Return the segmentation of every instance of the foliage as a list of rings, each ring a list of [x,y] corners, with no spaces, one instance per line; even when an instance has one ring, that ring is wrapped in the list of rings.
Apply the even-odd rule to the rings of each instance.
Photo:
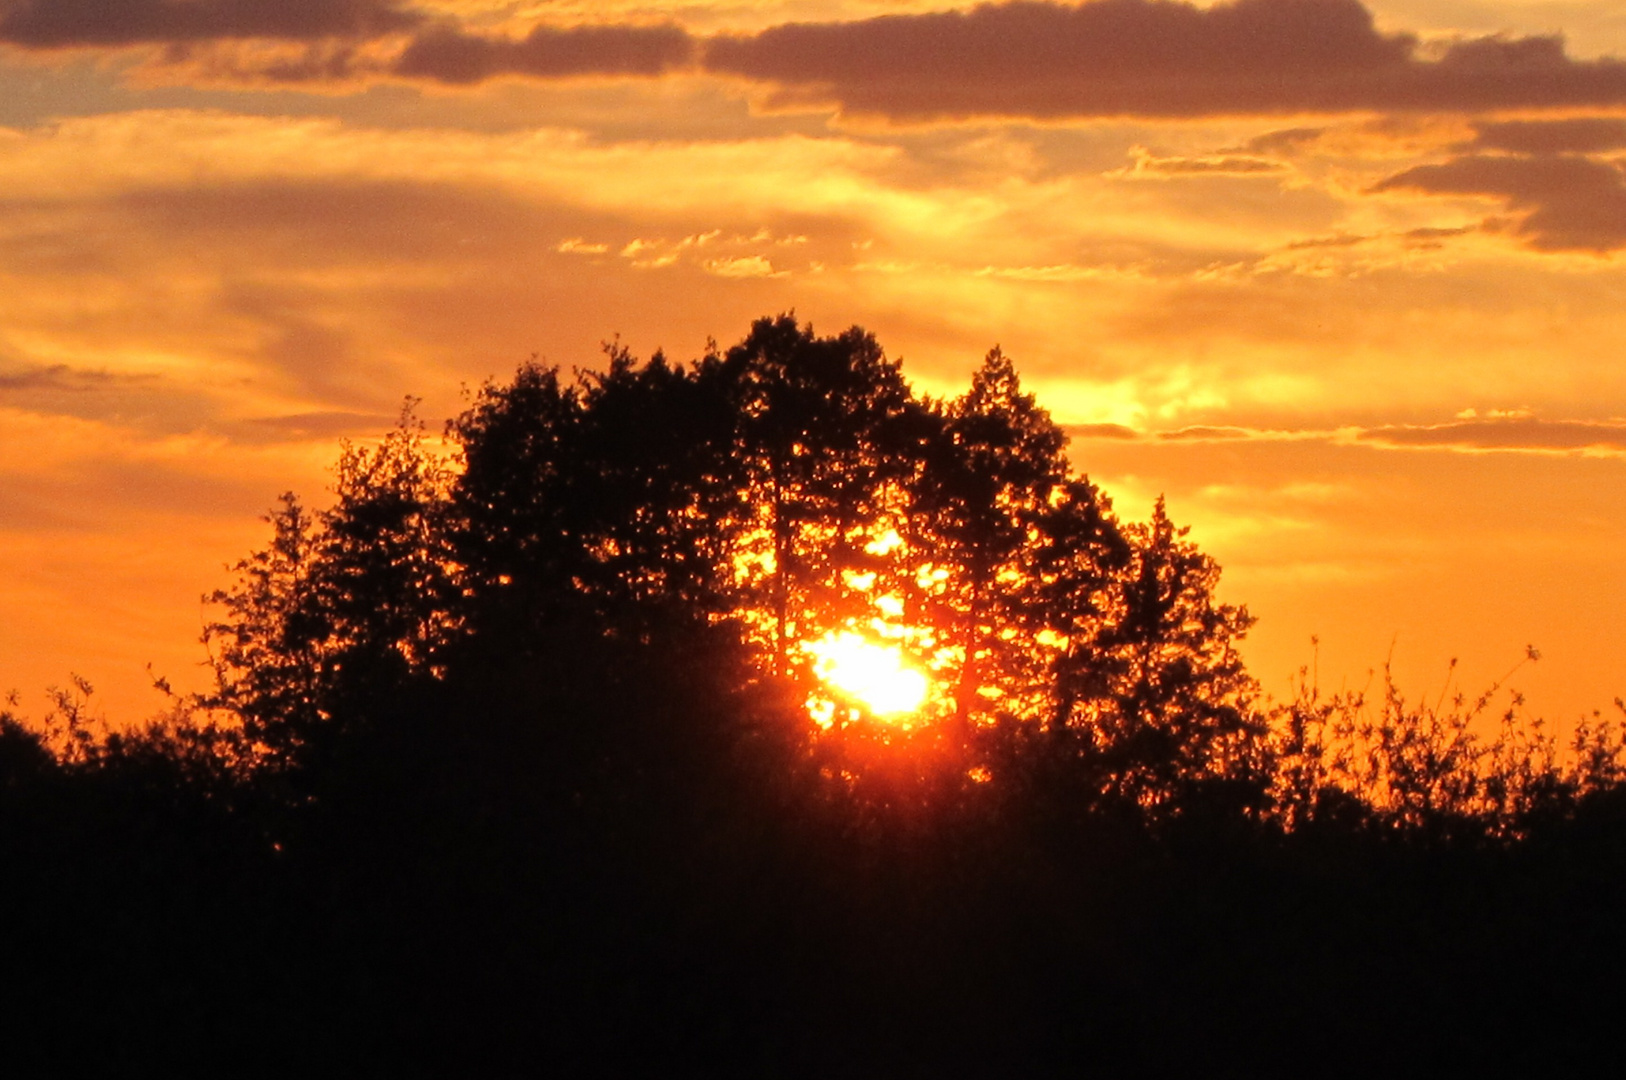
[[[1359,825],[1432,841],[1523,837],[1542,823],[1568,816],[1581,801],[1617,788],[1626,758],[1626,728],[1597,714],[1577,723],[1567,746],[1562,745],[1543,720],[1522,715],[1523,697],[1512,691],[1498,716],[1491,709],[1511,672],[1474,698],[1452,691],[1449,681],[1435,701],[1408,701],[1385,664],[1381,695],[1374,705],[1361,690],[1323,697],[1302,671],[1294,699],[1274,708],[1272,756],[1276,813],[1289,828]],[[1540,657],[1530,648],[1526,663]]]
[[[218,692],[198,704],[235,716],[252,743],[271,760],[288,760],[325,734],[341,734],[374,704],[417,678],[435,674],[438,654],[447,643],[456,619],[445,519],[446,467],[423,450],[421,426],[412,419],[410,401],[397,428],[372,450],[345,445],[338,464],[334,506],[312,516],[290,492],[267,519],[274,531],[271,545],[236,564],[237,585],[207,597],[225,613],[206,627],[204,637],[217,676]]]

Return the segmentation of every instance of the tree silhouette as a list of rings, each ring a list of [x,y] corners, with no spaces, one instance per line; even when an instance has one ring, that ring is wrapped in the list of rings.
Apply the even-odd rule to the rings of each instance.
[[[326,719],[321,659],[328,632],[320,613],[312,579],[315,556],[312,519],[291,492],[281,495],[281,507],[266,518],[274,531],[270,545],[234,565],[239,582],[230,590],[218,590],[207,598],[225,610],[222,617],[206,626],[204,640],[209,647],[218,683],[212,702],[240,718],[248,736],[271,754],[287,756]]]
[[[570,518],[572,504],[565,496],[570,487],[574,433],[580,410],[579,390],[562,382],[556,369],[522,365],[509,386],[485,385],[471,407],[449,425],[462,457],[462,469],[451,497],[450,540],[468,603],[471,631],[496,646],[505,637],[521,643],[537,620],[562,617],[576,605],[575,582],[588,555]]]
[[[1149,523],[1127,528],[1131,556],[1123,574],[1118,618],[1095,640],[1095,656],[1086,662],[1097,674],[1093,714],[1085,727],[1087,752],[1101,763],[1115,793],[1149,809],[1190,795],[1194,789],[1222,785],[1255,809],[1262,808],[1264,782],[1258,754],[1265,727],[1252,706],[1258,691],[1236,647],[1253,620],[1244,609],[1217,602],[1214,591],[1220,573],[1217,564],[1184,538],[1186,531],[1173,525],[1160,497]]]
[[[794,646],[863,613],[864,603],[847,578],[883,567],[873,546],[896,521],[901,508],[902,483],[914,469],[913,452],[923,421],[896,362],[887,360],[875,338],[856,327],[832,338],[819,338],[789,315],[755,321],[747,337],[728,351],[724,362],[737,387],[741,437],[737,449],[746,476],[746,501],[753,511],[734,561],[745,570],[745,602],[764,614],[775,674],[788,675]]]
[[[205,628],[219,687],[210,704],[241,716],[248,736],[276,755],[287,755],[367,713],[413,679],[436,673],[438,655],[455,629],[454,585],[448,571],[449,548],[445,525],[447,475],[444,465],[424,450],[421,427],[411,416],[410,402],[398,426],[373,450],[345,445],[338,463],[333,506],[311,517],[289,493],[269,519],[275,533],[270,547],[237,564],[238,586],[210,596],[227,614]]]
[[[919,614],[957,652],[952,694],[955,719],[968,729],[992,704],[984,690],[1020,702],[1028,685],[1039,676],[1032,644],[1037,621],[1028,609],[1033,600],[1034,561],[1040,520],[1050,512],[1051,497],[1067,478],[1063,433],[1022,389],[1012,363],[996,348],[987,355],[965,395],[946,406],[912,494],[909,535],[921,564]]]

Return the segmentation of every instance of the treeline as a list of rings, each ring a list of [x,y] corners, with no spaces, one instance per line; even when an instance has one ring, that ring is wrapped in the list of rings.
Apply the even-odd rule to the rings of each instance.
[[[920,399],[873,337],[856,328],[827,339],[787,317],[760,320],[741,343],[683,367],[610,348],[606,369],[564,378],[557,369],[526,365],[509,384],[488,384],[449,429],[451,454],[434,455],[409,417],[375,450],[348,448],[339,461],[335,505],[313,517],[285,495],[271,547],[239,565],[239,586],[214,595],[224,617],[208,629],[220,692],[206,704],[242,721],[256,760],[292,765],[376,714],[384,702],[500,664],[522,669],[569,637],[677,655],[698,650],[733,693],[769,694],[844,798],[1030,801],[1039,782],[1077,810],[1111,806],[1155,821],[1196,809],[1298,829],[1330,815],[1373,828],[1511,836],[1621,778],[1621,734],[1611,723],[1583,724],[1565,747],[1513,712],[1490,716],[1491,697],[1408,704],[1387,681],[1377,702],[1346,694],[1325,701],[1312,685],[1286,705],[1264,701],[1236,649],[1252,618],[1214,596],[1220,569],[1170,521],[1160,499],[1147,523],[1120,523],[1107,496],[1068,465],[1065,434],[1021,387],[1013,364],[995,348],[958,399]],[[819,680],[808,645],[837,632],[874,639],[929,676],[934,693],[900,726]],[[796,715],[810,698],[823,705],[817,726]]]
[[[1311,1053],[1339,1073],[1339,1040],[1362,1040],[1347,1069],[1555,1060],[1594,1047],[1607,1029],[1598,977],[1619,970],[1626,861],[1620,729],[1599,719],[1562,744],[1492,696],[1408,703],[1386,679],[1381,694],[1264,698],[1237,653],[1251,617],[1215,596],[1220,570],[1156,504],[1149,522],[1126,522],[1064,455],[1065,438],[996,348],[956,399],[922,398],[863,330],[823,338],[784,315],[687,365],[610,350],[603,369],[570,375],[534,364],[479,390],[437,449],[410,415],[376,447],[343,450],[331,507],[313,513],[284,495],[268,546],[240,563],[204,635],[217,686],[144,729],[98,735],[79,685],[38,725],[0,717],[0,853],[6,872],[4,966],[29,993],[5,1015],[19,1061],[157,1062],[178,1073],[640,1074],[694,1064],[747,1076],[944,1075],[1249,1067]],[[893,716],[822,677],[820,642],[863,639],[928,682],[920,708]],[[1530,1035],[1515,1046],[1497,1036],[1512,999]]]

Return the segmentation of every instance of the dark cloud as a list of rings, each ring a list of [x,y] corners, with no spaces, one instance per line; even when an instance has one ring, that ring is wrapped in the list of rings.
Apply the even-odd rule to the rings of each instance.
[[[263,478],[211,475],[184,462],[172,463],[150,460],[134,462],[101,460],[83,462],[49,476],[0,475],[0,528],[24,530],[47,529],[95,529],[117,513],[133,511],[188,514],[205,517],[249,519],[265,510],[267,488]]]
[[[1435,425],[1399,425],[1368,429],[1358,435],[1362,440],[1399,447],[1435,447],[1484,450],[1524,450],[1573,451],[1589,449],[1626,450],[1626,422],[1555,421],[1532,418],[1474,419]]]
[[[469,259],[501,258],[514,251],[524,237],[552,225],[551,219],[516,193],[472,183],[461,187],[439,181],[361,180],[290,177],[219,183],[206,187],[146,187],[115,194],[103,208],[110,225],[144,236],[171,237],[183,235],[206,240],[210,250],[252,253],[255,266],[344,266],[356,261],[375,260],[403,265],[435,263],[458,253]],[[48,237],[52,249],[64,247],[61,237]],[[9,205],[0,201],[0,214]]]
[[[523,75],[542,79],[589,75],[655,76],[693,61],[694,42],[681,27],[672,24],[653,26],[581,26],[562,28],[539,25],[521,40],[470,36],[450,27],[441,27],[417,36],[393,66],[394,74],[455,84],[471,84],[502,75]]]
[[[298,84],[343,81],[371,70],[365,61],[359,61],[356,43],[335,39],[306,42],[294,52],[276,56],[255,55],[218,47],[213,43],[174,43],[163,50],[164,65],[185,65],[207,82],[236,83]]]
[[[1529,157],[1475,154],[1458,157],[1444,163],[1410,168],[1374,186],[1373,191],[1411,190],[1440,195],[1481,195],[1503,199],[1511,210],[1524,214],[1511,228],[1538,250],[1574,250],[1604,252],[1626,247],[1626,175],[1616,164],[1579,157],[1546,155]]]
[[[141,44],[198,42],[207,40],[261,38],[302,41],[336,37],[361,39],[410,29],[423,23],[422,16],[403,7],[397,0],[0,0],[0,41],[31,48],[102,47]]]
[[[1208,8],[1166,0],[1097,0],[1079,5],[1023,1],[958,11],[884,16],[859,22],[784,24],[753,35],[712,38],[704,61],[711,71],[771,84],[770,106],[835,106],[844,112],[912,122],[980,117],[1168,117],[1374,110],[1410,111],[1592,106],[1626,103],[1626,63],[1615,60],[1572,61],[1558,37],[1468,39],[1452,43],[1435,59],[1426,59],[1413,35],[1379,33],[1370,12],[1356,0],[1241,0]]]
[[[1574,153],[1587,154],[1626,149],[1626,119],[1611,117],[1581,117],[1555,120],[1530,120],[1475,123],[1475,139],[1465,145],[1464,149],[1503,151],[1528,155]]]
[[[1249,153],[1289,157],[1296,155],[1305,147],[1315,142],[1326,132],[1326,128],[1293,128],[1269,132],[1251,139],[1244,145],[1243,150]]]
[[[1497,227],[1495,222],[1459,227],[1427,227],[1411,229],[1400,234],[1401,243],[1408,249],[1416,251],[1426,251],[1443,249],[1447,240],[1483,230],[1494,231]]]

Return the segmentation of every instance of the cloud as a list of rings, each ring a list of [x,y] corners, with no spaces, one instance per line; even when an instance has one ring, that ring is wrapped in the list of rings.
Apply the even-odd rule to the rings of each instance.
[[[771,264],[765,257],[757,255],[708,260],[704,265],[708,272],[727,278],[769,277],[778,275]]]
[[[1263,154],[1285,157],[1294,156],[1309,146],[1313,144],[1325,134],[1326,128],[1295,128],[1272,131],[1249,140],[1243,148],[1247,153]]]
[[[1513,225],[1514,232],[1539,251],[1608,251],[1626,247],[1626,173],[1613,163],[1572,156],[1547,155],[1526,157],[1475,154],[1458,157],[1444,163],[1418,166],[1396,174],[1374,186],[1373,192],[1408,190],[1437,195],[1462,195],[1498,198],[1525,216]]]
[[[649,78],[695,68],[764,85],[769,107],[827,109],[907,123],[976,118],[1184,117],[1607,107],[1626,104],[1626,61],[1572,59],[1559,36],[1463,38],[1434,49],[1407,33],[1382,33],[1361,0],[1232,0],[1207,7],[1179,0],[1017,0],[958,10],[886,15],[861,20],[790,23],[703,38],[678,23],[600,21],[576,26],[543,21],[518,38],[475,31],[457,8],[398,0],[0,0],[0,41],[28,49],[165,47],[142,72],[165,70],[204,83],[327,83],[392,77],[468,86],[503,76],[547,80],[587,77]],[[1256,151],[1289,154],[1317,131],[1294,128]]]
[[[1466,235],[1477,231],[1477,226],[1462,226],[1458,227],[1422,227],[1408,230],[1401,235],[1402,240],[1408,247],[1429,248],[1440,247],[1443,240]]]
[[[1283,172],[1285,166],[1277,161],[1244,155],[1224,154],[1197,156],[1156,156],[1140,146],[1130,150],[1135,163],[1116,174],[1128,178],[1158,178],[1180,176],[1253,176]]]
[[[1443,450],[1465,452],[1505,451],[1543,454],[1587,452],[1601,452],[1613,456],[1626,452],[1626,421],[1544,420],[1521,414],[1480,417],[1465,416],[1450,422],[1435,424],[1400,424],[1329,429],[1275,429],[1202,425],[1145,433],[1161,442],[1186,443],[1227,442],[1308,442],[1335,445],[1365,445],[1388,450]],[[1122,438],[1141,438],[1140,434],[1124,427]],[[1080,433],[1080,428],[1068,428],[1069,432]]]
[[[386,412],[407,392],[454,395],[457,380],[499,373],[536,351],[590,361],[606,333],[621,331],[643,351],[730,333],[769,307],[838,312],[841,304],[785,291],[813,258],[841,270],[857,237],[875,234],[871,221],[897,222],[900,201],[885,184],[896,155],[848,140],[789,138],[700,143],[594,143],[574,133],[534,129],[493,134],[346,127],[336,122],[175,111],[68,119],[53,126],[0,132],[6,165],[0,180],[0,406],[114,422],[146,432],[207,432],[257,444],[295,437],[295,427],[239,423],[253,417]],[[642,261],[670,258],[670,270],[654,292],[618,256],[636,237]],[[933,201],[918,216],[944,232]]]
[[[0,372],[0,410],[60,418],[72,417],[97,423],[116,423],[133,432],[152,433],[202,430],[219,414],[218,404],[198,387],[149,371],[114,371],[103,368],[87,368],[59,362],[46,364],[25,363]]]
[[[1357,436],[1362,440],[1396,447],[1565,452],[1589,450],[1626,451],[1626,422],[1560,421],[1518,417],[1505,419],[1466,420],[1436,425],[1398,425],[1367,429]]]
[[[1260,432],[1233,426],[1216,426],[1198,425],[1158,433],[1159,439],[1183,441],[1191,440],[1208,441],[1228,441],[1232,440],[1266,438],[1276,433]]]
[[[1128,426],[1113,423],[1067,424],[1062,430],[1072,439],[1094,439],[1135,440],[1140,437],[1140,433]]]
[[[783,24],[749,36],[719,36],[707,45],[705,63],[711,71],[769,84],[769,107],[834,107],[846,114],[918,122],[990,117],[1157,117],[1569,107],[1626,103],[1626,61],[1569,59],[1560,37],[1483,37],[1452,42],[1431,60],[1412,34],[1382,34],[1359,0],[1238,0],[1206,8],[1165,0],[1098,0],[1078,5],[1022,0],[959,11],[884,16],[855,22]]]
[[[1555,120],[1528,120],[1475,123],[1475,138],[1465,145],[1465,149],[1502,151],[1526,155],[1557,154],[1591,154],[1626,149],[1626,119],[1614,117],[1578,117]]]
[[[393,74],[451,84],[472,84],[507,74],[549,79],[582,76],[655,76],[691,63],[695,42],[675,23],[651,26],[586,25],[561,28],[539,24],[520,40],[469,35],[447,25],[416,36],[391,67]]]
[[[421,24],[423,17],[392,0],[79,0],[0,0],[0,41],[29,48],[101,47],[164,43],[186,43],[222,39],[263,38],[302,41],[330,38],[362,39],[407,30]]]
[[[140,376],[115,375],[109,372],[76,370],[65,364],[54,364],[49,366],[36,366],[14,372],[0,372],[0,396],[23,392],[41,391],[88,392],[131,381],[146,381]]]

